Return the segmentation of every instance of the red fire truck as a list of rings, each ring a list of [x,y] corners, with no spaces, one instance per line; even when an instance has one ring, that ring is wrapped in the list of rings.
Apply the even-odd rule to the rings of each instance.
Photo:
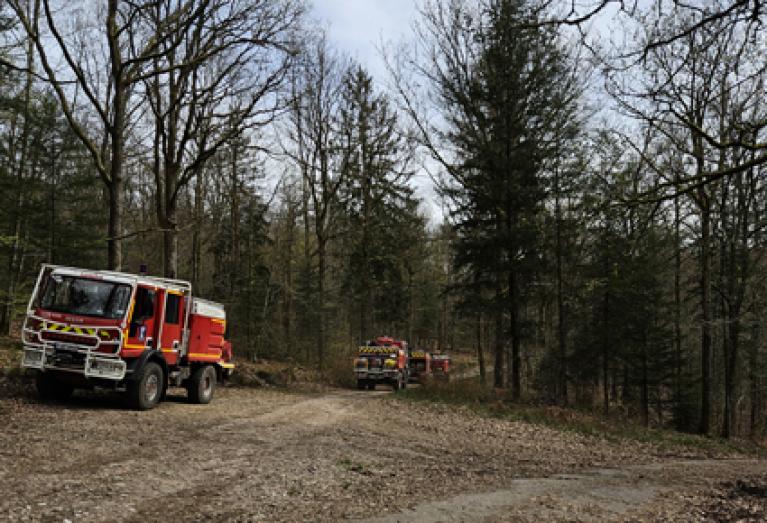
[[[431,368],[433,376],[444,379],[449,379],[451,357],[447,354],[435,353],[437,354],[432,354]]]
[[[430,353],[424,350],[412,350],[409,356],[410,360],[409,371],[409,375],[410,381],[420,382],[423,383],[430,377],[432,370],[431,366],[432,360]]]
[[[191,285],[185,281],[108,271],[98,271],[43,264],[29,304],[22,332],[23,350],[22,367],[36,370],[36,383],[39,394],[46,399],[65,399],[77,388],[103,387],[123,391],[131,407],[142,410],[151,409],[163,398],[169,385],[186,387],[190,402],[204,404],[210,402],[217,382],[223,382],[233,371],[231,344],[224,339],[226,317],[223,305],[192,296]]]
[[[354,369],[357,381],[358,389],[375,389],[376,384],[380,382],[390,384],[395,391],[406,388],[409,377],[409,372],[407,342],[386,336],[381,336],[359,347]]]

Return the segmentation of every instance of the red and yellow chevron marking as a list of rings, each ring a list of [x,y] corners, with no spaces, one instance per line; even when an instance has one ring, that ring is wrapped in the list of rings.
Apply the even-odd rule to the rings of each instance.
[[[80,335],[87,335],[94,336],[98,335],[106,338],[110,334],[105,330],[99,330],[92,328],[85,328],[69,325],[50,323],[44,323],[41,324],[41,330],[47,330],[65,333],[74,333]]]

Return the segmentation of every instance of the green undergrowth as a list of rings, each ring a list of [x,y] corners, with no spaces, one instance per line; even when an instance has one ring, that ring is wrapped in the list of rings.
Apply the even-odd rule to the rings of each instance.
[[[393,397],[397,400],[436,403],[460,406],[482,416],[541,425],[557,430],[589,436],[616,443],[631,441],[652,444],[671,454],[680,451],[693,451],[711,456],[727,456],[735,454],[765,455],[765,448],[750,440],[732,439],[728,440],[685,433],[665,428],[647,428],[627,418],[621,418],[617,414],[607,418],[581,409],[513,402],[505,391],[499,391],[481,384],[478,377],[447,382],[434,381],[420,387],[408,389]]]

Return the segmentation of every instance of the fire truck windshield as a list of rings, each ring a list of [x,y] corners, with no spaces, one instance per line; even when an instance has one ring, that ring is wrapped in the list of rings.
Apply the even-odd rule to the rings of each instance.
[[[42,308],[49,311],[113,319],[120,319],[125,317],[132,288],[128,285],[98,280],[53,274],[48,279],[40,304]]]

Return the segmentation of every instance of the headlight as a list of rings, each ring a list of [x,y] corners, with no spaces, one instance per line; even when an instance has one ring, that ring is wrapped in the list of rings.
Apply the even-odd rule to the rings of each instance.
[[[394,359],[387,359],[384,364],[385,367],[388,368],[394,368],[396,365],[396,360]]]

